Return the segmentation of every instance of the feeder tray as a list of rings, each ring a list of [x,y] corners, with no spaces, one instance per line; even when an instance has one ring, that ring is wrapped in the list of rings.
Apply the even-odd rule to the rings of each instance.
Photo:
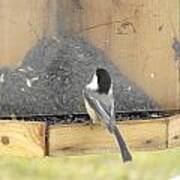
[[[38,116],[10,118],[6,117],[2,117],[0,123],[0,155],[20,156],[27,157],[39,157],[50,156],[73,155],[92,154],[110,152],[119,152],[110,134],[105,129],[98,125],[95,125],[91,130],[87,120],[88,116],[84,114],[75,115],[53,116]],[[163,150],[168,148],[172,148],[180,146],[180,115],[175,114],[179,111],[167,112],[158,111],[154,112],[145,112],[117,113],[117,117],[121,117],[120,121],[117,121],[118,126],[123,134],[129,146],[132,151],[150,151]],[[144,118],[138,119],[140,115],[144,115]],[[70,120],[68,122],[68,116]],[[133,116],[135,120],[132,119]]]

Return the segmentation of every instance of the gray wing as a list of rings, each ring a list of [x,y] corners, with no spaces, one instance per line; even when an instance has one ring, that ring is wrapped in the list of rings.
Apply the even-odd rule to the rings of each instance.
[[[100,95],[95,92],[85,89],[83,92],[83,94],[86,99],[91,107],[96,110],[97,115],[99,119],[103,121],[110,133],[114,134],[114,135],[119,146],[120,150],[122,154],[123,161],[128,161],[132,160],[132,158],[131,154],[128,149],[122,135],[121,134],[118,128],[115,124],[114,105],[114,101],[112,96],[106,97],[106,95]]]
[[[114,101],[113,96],[109,96],[101,94],[100,96],[98,93],[90,91],[90,90],[85,89],[83,92],[83,94],[86,99],[92,108],[95,109],[98,117],[100,119],[105,123],[109,130],[112,128],[110,128],[112,123],[115,122],[114,105]]]

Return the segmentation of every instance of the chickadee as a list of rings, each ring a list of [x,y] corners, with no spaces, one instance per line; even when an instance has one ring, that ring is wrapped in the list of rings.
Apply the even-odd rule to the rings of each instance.
[[[121,155],[122,153],[122,158],[124,162],[133,160],[132,159],[132,157],[121,134],[116,125],[115,115],[114,108],[113,87],[113,85],[109,74],[105,69],[99,68],[98,68],[95,73],[90,83],[84,88],[83,93],[84,100],[86,109],[90,117],[93,124],[99,122],[108,129],[109,133],[111,133],[115,138],[120,149]]]

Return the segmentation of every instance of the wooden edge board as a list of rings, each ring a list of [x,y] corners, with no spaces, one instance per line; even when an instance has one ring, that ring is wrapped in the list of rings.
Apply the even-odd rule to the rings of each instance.
[[[168,131],[168,148],[180,147],[180,115],[176,115],[176,116],[169,118]]]
[[[117,152],[118,149],[112,137],[105,129],[100,126],[96,125],[92,129],[87,125],[83,124],[61,125],[51,125],[49,128],[49,152],[50,156],[65,155],[89,154],[109,152]],[[168,148],[168,136],[169,132],[168,128],[170,119],[176,119],[178,116],[174,116],[170,118],[151,119],[147,120],[131,120],[117,123],[119,128],[123,134],[126,140],[129,147],[132,151],[145,151],[160,150]]]
[[[0,155],[14,156],[29,157],[41,157],[45,156],[45,123],[39,122],[27,122],[23,121],[11,120],[5,121],[7,120],[1,120],[0,123]]]
[[[112,137],[102,126],[96,125],[91,129],[89,125],[85,124],[51,125],[48,128],[48,139],[45,139],[46,135],[46,130],[47,126],[46,123],[40,122],[29,122],[14,120],[0,120],[0,155],[20,156],[25,157],[44,157],[48,151],[50,156],[67,155],[90,154],[102,153],[109,152],[118,152],[118,149]],[[174,116],[165,118],[144,120],[132,120],[120,122],[117,123],[120,130],[123,134],[126,140],[129,147],[132,151],[143,151],[162,150],[168,148],[172,148],[180,146],[180,115],[176,115]]]

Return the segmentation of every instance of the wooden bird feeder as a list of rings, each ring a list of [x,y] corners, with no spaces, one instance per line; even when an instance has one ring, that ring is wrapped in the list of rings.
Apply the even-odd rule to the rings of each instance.
[[[53,37],[58,43],[57,35],[61,33],[60,26],[65,31],[71,31],[91,42],[94,46],[106,53],[122,74],[139,87],[160,106],[160,110],[165,112],[169,110],[176,109],[177,113],[162,117],[146,119],[119,121],[117,123],[132,151],[151,151],[162,150],[170,148],[180,147],[180,116],[178,111],[180,108],[180,68],[179,64],[180,60],[179,25],[179,0],[162,0],[156,1],[136,0],[130,1],[110,0],[106,2],[103,0],[88,0],[84,1],[78,0],[20,0],[17,2],[10,0],[1,0],[0,5],[0,42],[0,67],[5,67],[10,69],[14,69],[20,66],[27,54],[39,41],[45,37]],[[45,122],[39,117],[39,122],[34,122],[20,121],[15,118],[7,120],[2,119],[0,122],[0,155],[9,155],[29,157],[43,157],[47,155],[51,156],[70,155],[103,153],[106,152],[117,152],[118,150],[111,137],[102,127],[95,125],[92,130],[87,123],[63,124],[54,124],[50,125]],[[0,85],[4,80],[4,76],[0,76]],[[32,87],[31,83],[27,81],[27,86]]]

